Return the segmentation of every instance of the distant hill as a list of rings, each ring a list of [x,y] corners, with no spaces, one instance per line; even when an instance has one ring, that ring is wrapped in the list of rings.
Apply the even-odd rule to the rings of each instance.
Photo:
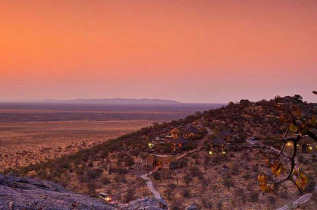
[[[57,101],[55,102],[69,103],[88,104],[107,104],[116,105],[114,104],[123,105],[174,105],[181,104],[180,102],[172,100],[152,99],[134,99],[118,98],[115,98],[111,99],[79,99],[71,100]]]

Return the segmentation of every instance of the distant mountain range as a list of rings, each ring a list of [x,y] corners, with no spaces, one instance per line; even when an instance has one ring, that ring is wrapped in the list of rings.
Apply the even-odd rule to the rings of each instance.
[[[123,105],[136,105],[140,104],[145,105],[170,105],[181,104],[180,102],[172,100],[152,99],[134,99],[118,98],[115,98],[111,99],[79,99],[71,100],[57,101],[55,102],[65,103],[69,103],[88,104],[107,104],[116,105],[114,104]]]
[[[138,99],[118,98],[110,98],[108,99],[83,99],[63,100],[50,99],[36,100],[19,100],[7,102],[3,101],[1,102],[0,100],[0,103],[37,103],[44,104],[48,103],[59,104],[84,104],[115,105],[178,105],[185,104],[174,100],[153,99]]]

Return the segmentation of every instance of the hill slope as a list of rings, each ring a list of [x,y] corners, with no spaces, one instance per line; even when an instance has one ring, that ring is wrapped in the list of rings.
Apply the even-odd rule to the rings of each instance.
[[[300,102],[294,97],[285,97],[268,101],[233,103],[218,109],[192,115],[180,120],[155,125],[104,143],[86,150],[54,160],[22,168],[14,171],[22,175],[31,175],[61,183],[69,189],[79,192],[93,195],[99,192],[107,192],[123,202],[128,202],[136,198],[140,198],[151,195],[140,175],[146,172],[145,161],[150,154],[170,155],[180,158],[175,163],[175,167],[170,170],[159,170],[151,176],[157,189],[172,208],[181,207],[194,203],[203,208],[235,208],[239,206],[244,209],[266,208],[271,209],[285,204],[295,198],[298,194],[292,189],[287,197],[280,195],[273,196],[260,193],[256,179],[259,172],[266,171],[268,167],[263,163],[265,158],[273,157],[275,153],[268,147],[252,145],[244,141],[248,137],[255,136],[265,145],[272,146],[278,149],[281,145],[280,138],[286,127],[279,119],[282,111],[276,108],[276,104],[291,102],[299,103],[303,109],[307,109],[312,105]],[[189,144],[186,148],[174,149],[170,143],[157,144],[151,149],[148,144],[157,137],[167,135],[175,127],[182,130],[189,125],[193,125],[200,129],[199,137],[191,139]],[[230,148],[224,153],[210,153],[211,139],[225,138],[230,135]],[[317,170],[308,166],[311,161],[308,156],[306,161],[300,166],[307,171],[312,182],[317,175]],[[206,128],[213,131],[211,138],[206,138]],[[196,149],[203,144],[203,148],[187,155],[191,151]]]
[[[61,186],[51,182],[36,180],[29,178],[23,178],[12,175],[6,176],[0,174],[0,193],[1,197],[0,202],[0,209],[4,210],[17,209],[59,209],[98,209],[107,210],[124,209],[128,210],[131,209],[150,208],[154,210],[166,209],[166,205],[163,200],[153,199],[143,199],[134,201],[124,205],[121,204],[117,205],[107,205],[101,202],[100,200],[83,195],[77,194],[67,191]]]

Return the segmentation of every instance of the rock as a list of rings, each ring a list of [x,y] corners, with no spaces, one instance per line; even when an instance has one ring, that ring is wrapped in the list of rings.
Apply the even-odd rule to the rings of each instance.
[[[191,204],[185,209],[188,210],[198,210],[198,206],[197,208],[196,204]]]
[[[228,176],[229,174],[229,168],[226,166],[221,167],[218,171],[218,173],[222,176]]]
[[[151,198],[145,198],[143,199],[139,199],[131,202],[127,204],[119,205],[120,210],[121,209],[128,210],[137,210],[141,209],[146,210],[157,210],[168,209],[167,205],[165,201],[161,199]]]
[[[52,182],[23,177],[19,177],[13,174],[5,175],[0,174],[0,209],[5,210],[26,209],[24,210],[39,209],[60,210],[77,209],[82,210],[86,209],[105,210],[123,209],[132,210],[136,210],[141,208],[151,210],[156,210],[167,209],[166,203],[160,199],[151,198],[139,199],[126,204],[120,204],[116,206],[107,205],[99,200],[91,197],[70,192],[66,190],[61,186]]]

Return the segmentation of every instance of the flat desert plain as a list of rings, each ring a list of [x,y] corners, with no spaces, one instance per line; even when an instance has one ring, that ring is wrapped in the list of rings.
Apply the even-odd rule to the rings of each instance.
[[[78,151],[79,150],[119,136],[152,124],[153,122],[149,120],[122,120],[118,121],[62,121],[46,122],[0,123],[0,140],[0,170],[10,167],[14,168],[27,165],[31,163],[35,163],[44,160],[53,159],[62,155]]]
[[[76,152],[108,140],[150,125],[156,122],[168,121],[181,118],[193,113],[211,108],[210,105],[196,106],[144,106],[109,106],[65,105],[43,104],[0,104],[0,171],[4,170],[10,167],[15,168],[38,162],[56,158],[62,155]]]

